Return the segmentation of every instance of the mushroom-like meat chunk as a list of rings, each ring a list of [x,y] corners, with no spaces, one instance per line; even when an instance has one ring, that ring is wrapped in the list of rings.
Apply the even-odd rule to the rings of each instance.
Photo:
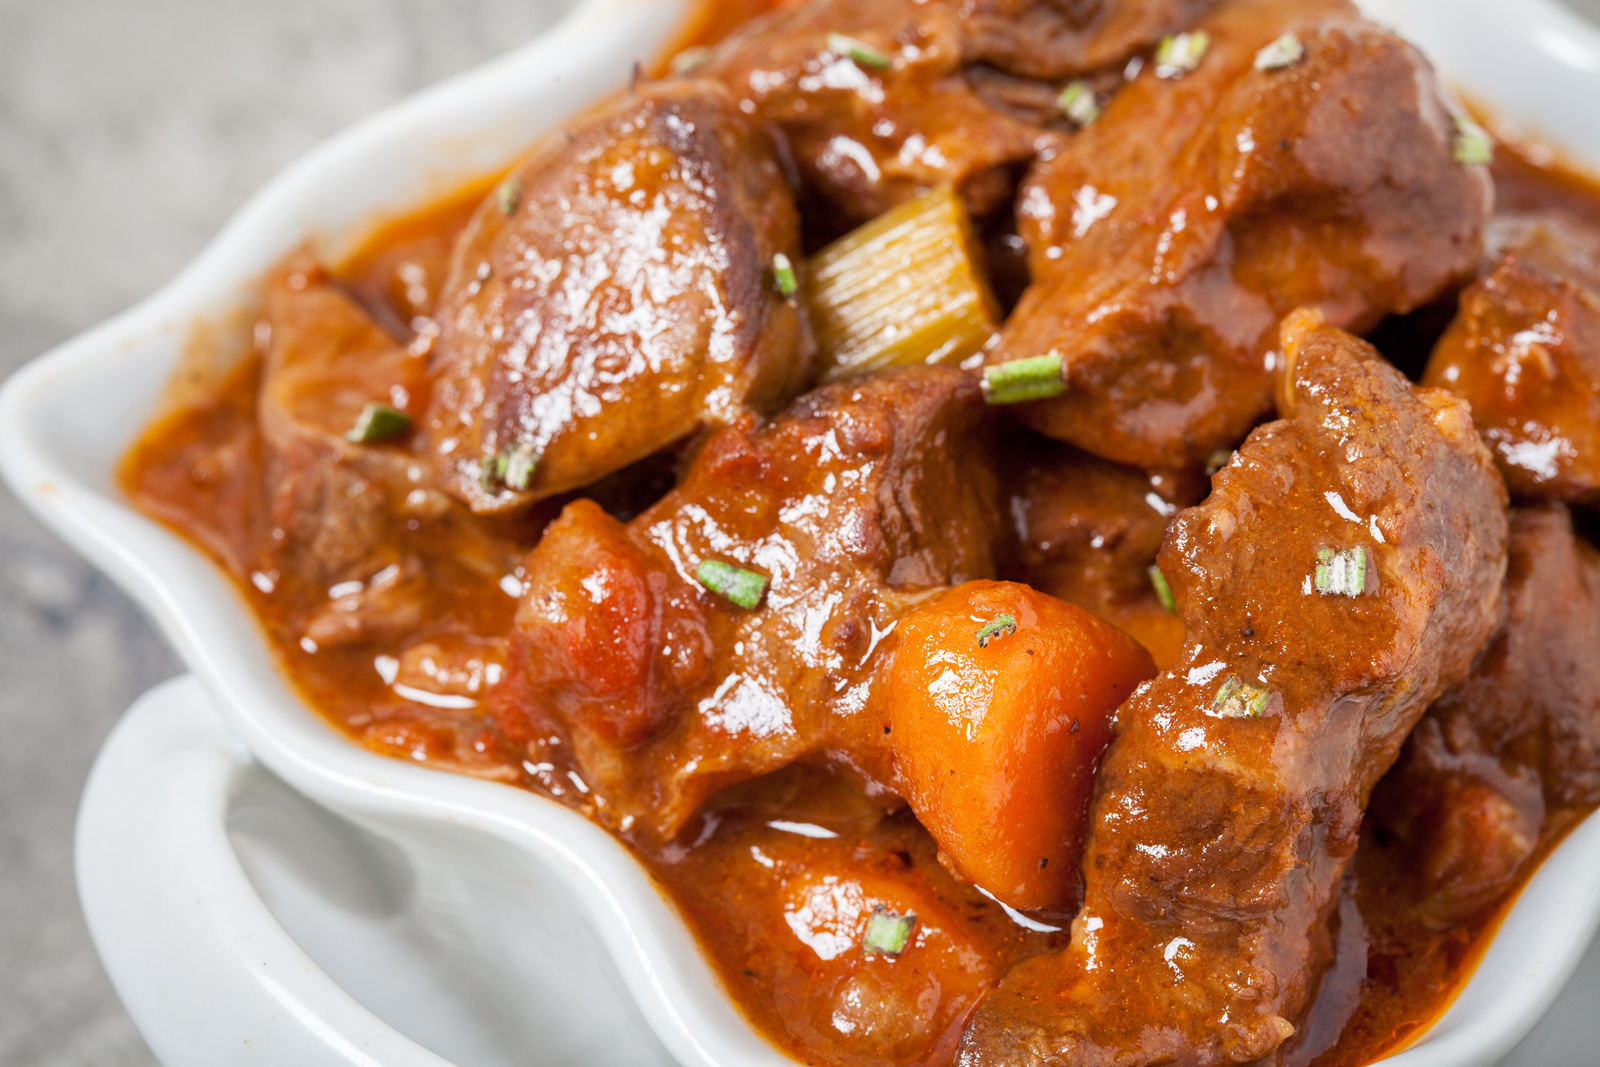
[[[625,526],[584,500],[569,506],[527,560],[529,580],[517,618],[501,714],[507,733],[534,746],[536,761],[544,760],[541,738],[565,737],[558,749],[605,805],[596,812],[609,823],[671,837],[702,801],[724,787],[809,756],[833,755],[881,795],[892,777],[882,716],[866,710],[872,680],[894,623],[907,608],[949,585],[992,575],[997,502],[976,382],[956,369],[916,367],[818,389],[765,427],[748,420],[714,433],[694,456],[679,487]]]
[[[1019,409],[1033,428],[1114,461],[1151,469],[1190,466],[1240,439],[1271,407],[1278,323],[1295,307],[1316,307],[1335,325],[1360,331],[1388,313],[1416,308],[1477,266],[1493,190],[1485,167],[1455,161],[1455,125],[1425,58],[1409,44],[1359,17],[1345,0],[1231,0],[1200,22],[1182,54],[1151,62],[1110,100],[1099,119],[1033,168],[1019,199],[1020,225],[1035,277],[989,360],[995,363],[1053,354],[1062,361],[1065,392]]]
[[[1468,678],[1438,700],[1407,741],[1399,762],[1374,793],[1371,814],[1396,838],[1420,882],[1423,915],[1435,924],[1450,924],[1502,901],[1534,854],[1547,813],[1600,803],[1600,613],[1600,554],[1574,534],[1569,513],[1557,504],[1512,513],[1507,587],[1507,621]]]
[[[1297,1029],[1331,955],[1330,918],[1370,792],[1431,700],[1464,677],[1499,620],[1507,538],[1504,489],[1462,403],[1437,390],[1415,390],[1370,347],[1300,311],[1285,321],[1282,419],[1255,430],[1217,478],[1207,502],[1178,516],[1159,557],[1189,635],[1182,659],[1124,705],[1100,774],[1084,866],[1086,895],[1068,951],[1015,967],[969,1023],[959,1062],[966,1064],[1233,1064],[1269,1056]]]
[[[409,631],[421,621],[420,564],[409,546],[418,521],[427,520],[436,538],[450,539],[456,564],[481,575],[503,575],[516,557],[514,546],[478,528],[452,500],[428,485],[425,460],[414,453],[413,418],[427,389],[426,356],[392,339],[304,250],[291,256],[267,281],[259,336],[265,343],[258,413],[263,442],[268,526],[257,567],[275,582],[305,584],[305,599],[325,602],[304,621],[300,635],[318,648],[354,644]]]
[[[707,426],[731,423],[745,410],[780,407],[805,382],[812,346],[803,316],[774,281],[774,256],[798,257],[798,217],[777,149],[763,124],[742,114],[724,88],[708,81],[648,86],[549,140],[482,205],[462,240],[441,304],[428,427],[436,482],[480,514],[513,510],[540,498],[585,486]]]
[[[1521,499],[1593,503],[1600,498],[1600,231],[1573,216],[1553,213],[1500,219],[1491,226],[1491,239],[1504,253],[1491,271],[1463,293],[1458,315],[1435,349],[1423,381],[1449,390],[1471,402],[1475,421],[1494,452],[1512,494]]]

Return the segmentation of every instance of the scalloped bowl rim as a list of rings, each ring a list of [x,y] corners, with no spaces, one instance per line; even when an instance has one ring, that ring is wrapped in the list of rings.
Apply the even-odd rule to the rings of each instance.
[[[671,1053],[686,1065],[789,1064],[733,1007],[684,924],[636,860],[606,832],[559,804],[527,792],[374,755],[351,742],[304,705],[287,683],[243,598],[214,564],[173,534],[129,508],[113,487],[114,464],[156,410],[185,346],[237,331],[260,279],[273,262],[309,235],[330,255],[346,251],[373,223],[507,164],[544,131],[623,83],[633,60],[650,56],[683,14],[681,0],[587,0],[552,30],[522,48],[388,109],[345,132],[292,166],[245,205],[188,269],[140,305],[31,362],[0,388],[0,471],[27,507],[144,606],[258,759],[295,788],[334,810],[396,826],[446,823],[483,832],[534,857],[573,888],[647,1021]],[[1578,828],[1535,875],[1452,1008],[1410,1048],[1383,1062],[1408,1067],[1466,1067],[1492,1063],[1514,1047],[1554,999],[1600,922],[1600,876],[1600,819]],[[1586,88],[1600,100],[1600,33],[1549,0],[1523,0],[1514,15],[1493,0],[1444,5],[1428,0],[1368,0],[1369,12],[1426,38],[1444,74],[1494,105],[1522,128],[1541,130],[1575,156],[1600,169],[1600,125],[1581,107],[1551,108],[1549,81]],[[1530,58],[1510,60],[1516,77],[1485,86],[1476,57],[1522,40]]]

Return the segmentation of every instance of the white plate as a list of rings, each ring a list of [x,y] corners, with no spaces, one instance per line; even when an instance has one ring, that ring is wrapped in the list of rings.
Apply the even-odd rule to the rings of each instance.
[[[24,367],[0,392],[0,470],[24,502],[145,606],[190,665],[248,754],[296,790],[390,843],[423,886],[472,885],[450,900],[465,909],[479,896],[539,910],[555,931],[588,938],[601,951],[571,957],[604,960],[618,994],[630,999],[665,1051],[681,1063],[753,1067],[789,1062],[751,1031],[725,998],[681,922],[622,847],[583,818],[531,794],[378,757],[347,742],[298,701],[281,678],[246,606],[223,576],[184,543],[126,507],[111,486],[114,463],[149,418],[191,330],[207,323],[221,337],[239,337],[258,280],[273,261],[309,234],[333,257],[348,249],[372,222],[510,160],[539,134],[624,81],[635,58],[649,56],[682,14],[675,0],[590,0],[562,25],[524,49],[400,105],[344,134],[291,169],[248,204],[189,270],[148,302]],[[96,936],[109,959],[119,950],[166,965],[162,981],[119,989],[141,1021],[203,1005],[212,1023],[189,1028],[184,1049],[156,1049],[176,1063],[255,1057],[273,1063],[441,1064],[441,1060],[367,1010],[297,949],[244,878],[195,844],[216,830],[198,802],[193,826],[163,841],[154,859],[116,836],[85,847],[104,860],[112,888],[156,862],[158,873],[206,863],[218,889],[192,911],[196,941],[223,956],[201,958],[186,939],[157,938],[132,898]],[[1376,0],[1367,6],[1425,44],[1451,78],[1525,127],[1538,130],[1600,170],[1600,43],[1594,30],[1548,0]],[[1496,1062],[1532,1028],[1574,968],[1600,917],[1600,820],[1590,820],[1551,858],[1533,881],[1456,1005],[1423,1040],[1391,1062],[1409,1067],[1475,1067]],[[474,950],[518,958],[537,949],[539,923],[512,919],[503,930],[504,945],[473,943],[467,926],[441,936],[469,975]],[[214,749],[160,788],[206,800],[227,774]],[[533,985],[500,989],[498,1003],[513,1015],[543,991]],[[192,989],[183,976],[209,960],[230,976]]]

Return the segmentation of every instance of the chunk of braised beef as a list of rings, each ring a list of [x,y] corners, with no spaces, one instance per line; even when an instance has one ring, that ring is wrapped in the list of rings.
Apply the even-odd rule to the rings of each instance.
[[[1046,131],[982,100],[965,78],[966,48],[962,4],[954,0],[815,0],[758,18],[728,38],[695,74],[725,81],[745,109],[776,124],[784,132],[807,187],[850,222],[863,222],[922,192],[946,183],[955,185],[974,214],[984,215],[1009,200],[1014,180],[1008,167],[1031,159]],[[847,42],[861,45],[855,57],[832,48]]]
[[[962,7],[965,54],[970,60],[987,63],[1018,76],[1054,81],[1075,77],[1121,63],[1165,36],[1189,26],[1218,0],[969,0]]]
[[[1146,472],[1113,464],[1064,445],[1018,434],[1006,442],[1007,454],[1022,457],[1003,469],[1016,548],[1015,576],[1030,586],[1083,607],[1135,637],[1150,651],[1160,669],[1172,664],[1183,644],[1183,622],[1169,609],[1152,571],[1167,527],[1179,510],[1201,502],[1209,486],[1200,472]]]
[[[266,285],[258,336],[265,342],[258,415],[262,437],[268,530],[253,569],[275,583],[297,583],[306,587],[289,600],[322,604],[300,622],[301,636],[320,648],[359,644],[412,631],[422,620],[422,564],[410,543],[423,522],[453,544],[456,561],[475,573],[497,577],[510,570],[516,545],[477,526],[453,501],[430,486],[414,432],[404,422],[417,413],[427,392],[426,360],[419,350],[397,343],[302,249],[278,267]],[[364,443],[349,439],[370,404],[381,404],[406,417],[392,437]]]
[[[1271,1055],[1300,1026],[1331,955],[1330,918],[1370,792],[1431,700],[1466,676],[1498,621],[1507,536],[1503,487],[1462,403],[1436,390],[1415,390],[1368,346],[1300,311],[1286,320],[1282,342],[1288,362],[1279,420],[1253,431],[1202,504],[1177,516],[1159,557],[1188,634],[1181,660],[1125,703],[1101,769],[1084,869],[1088,885],[1069,951],[1014,967],[969,1023],[958,1062],[973,1067],[1018,1064],[1216,1065],[1249,1062]],[[1362,554],[1362,580],[1323,581],[1333,552]]]
[[[1318,307],[1334,325],[1363,331],[1388,313],[1417,308],[1476,268],[1492,194],[1487,169],[1454,160],[1452,118],[1429,65],[1415,47],[1359,17],[1346,0],[1232,0],[1196,24],[1210,39],[1191,72],[1150,63],[1110,99],[1098,120],[1036,163],[1019,197],[1020,228],[1029,245],[1034,280],[988,359],[999,362],[1056,352],[1063,358],[1068,388],[1063,395],[1018,410],[1034,428],[1108,459],[1145,468],[1188,466],[1237,441],[1270,410],[1279,320],[1295,307]],[[1284,68],[1260,69],[1256,55],[1286,32],[1297,37],[1304,57]]]
[[[570,505],[526,561],[528,580],[512,635],[508,683],[497,704],[506,730],[543,759],[545,738],[562,737],[562,755],[603,803],[597,814],[611,825],[670,838],[702,802],[720,789],[805,758],[828,758],[882,796],[893,773],[881,724],[866,705],[882,641],[904,610],[945,586],[992,575],[998,509],[979,392],[971,377],[951,368],[916,367],[833,384],[808,394],[767,425],[750,418],[714,433],[691,458],[678,488],[629,523],[620,523],[586,500]],[[749,606],[736,603],[699,580],[706,562],[746,571],[765,583]]]
[[[1547,813],[1600,804],[1600,614],[1600,554],[1574,535],[1570,514],[1560,505],[1548,505],[1512,513],[1505,623],[1468,678],[1440,698],[1409,737],[1399,761],[1373,795],[1372,818],[1389,830],[1419,882],[1422,914],[1434,924],[1449,925],[1499,903],[1516,884],[1534,854]]]
[[[1570,215],[1558,213],[1497,220],[1489,233],[1500,257],[1491,270],[1462,294],[1458,315],[1434,350],[1423,381],[1450,390],[1471,403],[1476,423],[1493,451],[1511,491],[1518,499],[1592,503],[1600,499],[1600,230]]]
[[[709,81],[647,84],[548,140],[480,208],[461,243],[440,304],[432,396],[426,417],[437,484],[481,514],[516,511],[533,501],[588,485],[707,427],[733,423],[749,408],[767,411],[785,404],[806,380],[813,346],[803,314],[774,283],[775,256],[799,257],[799,221],[780,152],[764,124],[741,113],[726,89]]]
[[[747,108],[783,128],[809,186],[852,221],[864,221],[927,189],[949,182],[958,188],[973,213],[980,216],[1007,205],[1015,183],[1010,170],[1053,142],[1045,128],[1064,126],[1058,99],[1064,80],[1090,74],[1116,81],[1124,61],[1196,18],[1214,0],[1161,0],[1132,4],[1107,0],[817,0],[782,8],[737,30],[696,73],[726,80]]]

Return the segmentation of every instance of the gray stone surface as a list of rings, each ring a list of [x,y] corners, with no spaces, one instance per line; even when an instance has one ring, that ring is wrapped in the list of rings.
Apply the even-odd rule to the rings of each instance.
[[[249,194],[304,150],[368,112],[529,38],[564,0],[0,0],[0,377],[42,351],[139,300],[175,273]],[[180,668],[134,607],[28,517],[0,488],[0,1064],[51,1067],[146,1065],[154,1062],[109,987],[89,944],[72,886],[71,833],[78,795],[94,753],[116,717],[136,695]],[[1573,0],[1575,5],[1600,15],[1600,0]]]
[[[403,96],[530,38],[566,5],[560,0],[39,0],[0,0],[0,378],[40,352],[142,299],[180,269],[248,195],[294,158],[349,123]],[[21,510],[14,498],[0,488],[0,1064],[51,1067],[146,1065],[154,1062],[113,994],[89,943],[73,888],[71,846],[76,802],[93,756],[114,720],[140,692],[181,668],[134,607]]]

